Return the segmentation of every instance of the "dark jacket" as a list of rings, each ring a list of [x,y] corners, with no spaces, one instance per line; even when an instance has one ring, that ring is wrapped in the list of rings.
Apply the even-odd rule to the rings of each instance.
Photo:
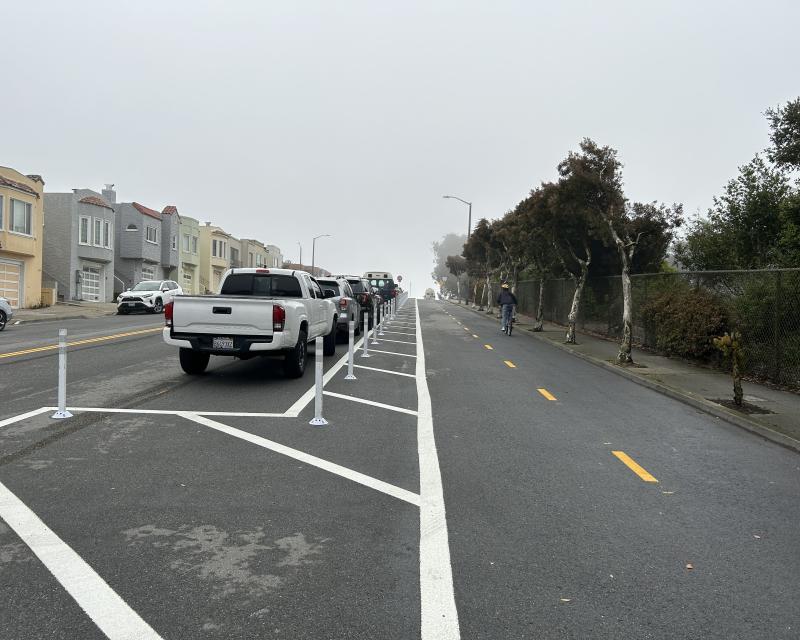
[[[517,300],[514,294],[509,290],[501,290],[501,291],[497,299],[497,304],[500,305],[510,304],[517,305]]]

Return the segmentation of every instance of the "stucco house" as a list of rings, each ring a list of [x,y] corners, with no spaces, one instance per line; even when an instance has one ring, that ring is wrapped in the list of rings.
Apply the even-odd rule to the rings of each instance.
[[[26,175],[7,167],[0,167],[0,296],[7,298],[13,308],[25,308],[40,304],[42,295],[42,266],[44,213],[42,199],[44,182],[39,175]]]
[[[120,203],[115,206],[116,220],[115,271],[119,290],[130,287],[142,280],[153,280],[168,279],[173,271],[178,265],[178,214],[167,210],[160,212],[136,202]]]
[[[59,300],[81,300],[99,302],[114,302],[114,232],[115,218],[113,185],[107,185],[103,193],[110,197],[111,203],[100,193],[89,189],[73,189],[71,193],[44,193],[44,211],[45,215],[43,269],[45,276],[57,283]]]
[[[169,208],[178,218],[178,266],[173,272],[171,278],[179,283],[185,293],[194,295],[202,293],[200,285],[200,257],[199,222],[193,218],[178,214],[177,208],[173,206],[167,206],[162,213],[166,213]]]

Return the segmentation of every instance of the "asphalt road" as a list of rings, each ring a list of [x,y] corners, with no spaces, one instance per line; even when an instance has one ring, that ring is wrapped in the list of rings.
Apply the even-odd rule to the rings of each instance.
[[[311,369],[302,380],[284,380],[279,361],[214,359],[207,375],[194,378],[181,374],[174,351],[162,344],[158,332],[159,318],[134,316],[71,321],[68,405],[99,410],[54,422],[46,411],[11,423],[5,419],[55,404],[56,352],[32,350],[53,345],[58,324],[10,325],[0,339],[0,638],[420,638],[798,638],[800,625],[800,457],[520,333],[508,339],[492,319],[440,302],[419,302],[424,377],[412,300],[366,358],[357,356],[356,381],[345,381],[344,344],[326,362],[325,427],[312,427]],[[428,392],[435,443],[426,437]]]

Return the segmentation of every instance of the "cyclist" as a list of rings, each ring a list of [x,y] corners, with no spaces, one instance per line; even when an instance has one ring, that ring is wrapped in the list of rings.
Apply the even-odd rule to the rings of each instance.
[[[510,286],[508,282],[503,282],[501,285],[501,291],[497,299],[497,303],[500,307],[501,311],[501,331],[505,334],[509,322],[512,316],[514,308],[517,304],[517,300],[515,296],[510,290]]]

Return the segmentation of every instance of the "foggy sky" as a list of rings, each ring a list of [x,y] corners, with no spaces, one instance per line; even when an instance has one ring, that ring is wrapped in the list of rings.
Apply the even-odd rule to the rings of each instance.
[[[118,2],[2,2],[4,68],[0,106],[0,164],[44,176],[47,192],[117,184],[118,201],[136,201],[158,209],[174,203],[182,214],[218,224],[237,237],[254,237],[280,246],[288,259],[298,259],[297,241],[303,241],[304,261],[310,263],[312,235],[331,233],[317,243],[317,263],[331,270],[358,273],[377,267],[405,275],[419,295],[429,285],[432,241],[451,231],[466,232],[466,206],[440,197],[450,193],[474,202],[473,219],[502,216],[542,180],[553,179],[556,163],[586,135],[619,149],[629,198],[684,203],[687,212],[704,211],[738,167],[769,143],[763,110],[800,95],[800,2],[642,2],[428,1],[210,2],[197,0]]]

